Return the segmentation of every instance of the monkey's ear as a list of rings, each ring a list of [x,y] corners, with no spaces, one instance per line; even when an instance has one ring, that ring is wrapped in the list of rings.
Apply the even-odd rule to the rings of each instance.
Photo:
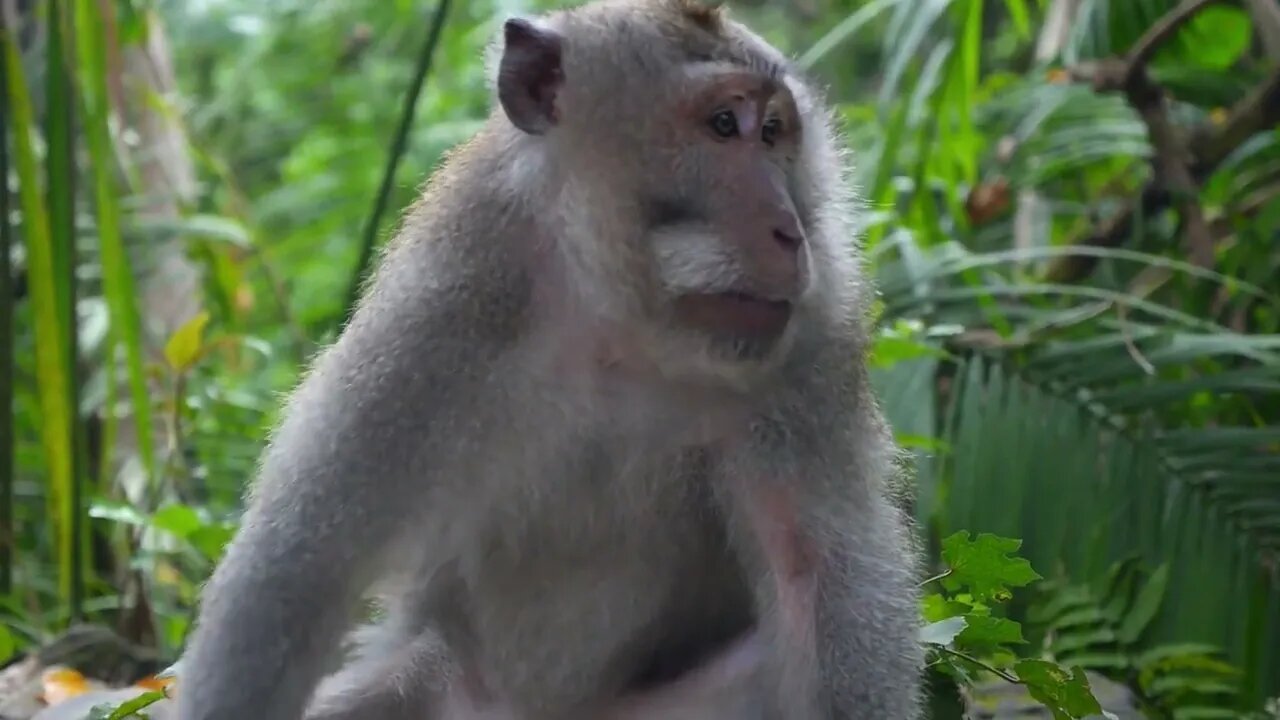
[[[562,55],[562,38],[557,32],[522,19],[508,19],[504,25],[504,47],[499,67],[497,83],[499,100],[507,116],[516,127],[529,134],[542,135],[559,121],[556,105],[557,93],[563,82]]]

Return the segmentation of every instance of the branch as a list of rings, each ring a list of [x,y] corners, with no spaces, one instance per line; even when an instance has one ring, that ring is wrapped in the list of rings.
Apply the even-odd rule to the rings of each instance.
[[[1274,61],[1280,61],[1280,5],[1273,0],[1247,0],[1248,7],[1256,26],[1258,34],[1269,58]]]
[[[949,568],[947,570],[931,577],[918,583],[917,587],[921,588],[933,582],[938,581],[950,576],[953,572],[953,569]]]
[[[1278,68],[1234,107],[1229,112],[1227,118],[1219,129],[1205,124],[1193,134],[1191,143],[1196,159],[1193,169],[1197,177],[1206,177],[1228,156],[1251,137],[1280,123],[1280,68]]]
[[[1153,151],[1153,178],[1139,199],[1096,228],[1089,236],[1076,244],[1100,247],[1118,247],[1132,234],[1134,217],[1153,214],[1172,204],[1181,216],[1187,254],[1192,263],[1204,267],[1212,265],[1214,249],[1213,235],[1199,201],[1200,183],[1226,156],[1253,134],[1273,125],[1280,119],[1280,71],[1274,74],[1231,111],[1222,129],[1201,128],[1190,138],[1170,120],[1164,90],[1147,72],[1147,65],[1158,49],[1198,12],[1220,0],[1187,0],[1154,24],[1123,58],[1114,58],[1079,66],[1070,72],[1075,79],[1090,81],[1097,92],[1123,91],[1128,102],[1146,126]],[[1064,257],[1050,267],[1048,277],[1054,282],[1076,282],[1088,276],[1097,265],[1098,257]]]
[[[1159,20],[1135,43],[1125,57],[1131,73],[1143,70],[1160,46],[1166,42],[1184,25],[1192,19],[1195,15],[1208,6],[1225,0],[1184,0],[1184,2]]]
[[[1187,139],[1169,117],[1165,93],[1162,87],[1151,79],[1142,64],[1114,58],[1078,67],[1071,72],[1075,78],[1090,78],[1095,89],[1101,92],[1122,90],[1130,105],[1146,126],[1149,142],[1153,150],[1153,200],[1160,196],[1161,202],[1146,210],[1157,210],[1169,201],[1177,206],[1182,218],[1188,254],[1192,262],[1203,267],[1212,264],[1213,245],[1203,211],[1198,201],[1200,187],[1191,169],[1194,163]],[[1133,214],[1131,210],[1118,216],[1098,230],[1108,239],[1102,243],[1086,240],[1085,244],[1118,245],[1129,233]],[[1147,48],[1154,47],[1157,35],[1150,33]],[[1144,48],[1142,57],[1148,57],[1151,51]],[[1050,271],[1061,274],[1062,268],[1057,268]]]
[[[996,675],[1007,682],[1020,685],[1024,683],[1015,676],[963,652],[959,651],[940,645],[933,646],[941,652],[969,662],[982,668]]]
[[[1188,143],[1193,160],[1190,170],[1196,181],[1205,180],[1233,152],[1251,137],[1280,123],[1280,69],[1277,69],[1247,96],[1229,111],[1226,121],[1221,126],[1203,125],[1194,131]],[[1149,217],[1171,204],[1170,194],[1153,182],[1145,188],[1140,198],[1097,226],[1088,236],[1078,241],[1076,245],[1092,247],[1119,247],[1132,236],[1134,219],[1139,215]],[[1095,256],[1068,256],[1060,259],[1049,268],[1048,277],[1052,282],[1063,283],[1079,282],[1091,274],[1100,259]]]

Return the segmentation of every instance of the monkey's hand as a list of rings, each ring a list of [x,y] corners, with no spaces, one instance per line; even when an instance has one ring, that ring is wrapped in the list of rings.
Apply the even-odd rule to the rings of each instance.
[[[590,720],[756,720],[762,717],[759,693],[759,673],[764,655],[761,635],[754,632],[733,644],[717,656],[678,679],[659,687],[624,696]],[[521,720],[509,707],[499,704],[482,705],[473,701],[455,685],[451,690],[442,720]]]
[[[640,694],[624,697],[614,711],[606,714],[603,720],[751,720],[761,717],[761,699],[758,692],[764,641],[758,633],[753,632],[707,663],[669,684]]]

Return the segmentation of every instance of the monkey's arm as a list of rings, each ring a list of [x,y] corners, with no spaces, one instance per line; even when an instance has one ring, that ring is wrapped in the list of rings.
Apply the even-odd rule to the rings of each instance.
[[[766,639],[765,679],[777,686],[777,706],[769,709],[771,717],[822,720],[914,720],[919,714],[916,690],[923,654],[916,639],[918,620],[915,555],[906,518],[890,501],[886,481],[890,471],[891,444],[866,393],[854,388],[828,387],[804,406],[805,416],[784,419],[786,432],[774,433],[766,428],[756,447],[736,462],[728,482],[736,489],[735,503],[751,541],[739,541],[762,578],[757,594],[762,613],[761,630]]]
[[[438,266],[402,246],[394,251],[352,322],[334,346],[324,353],[296,390],[265,454],[241,528],[205,589],[197,629],[185,656],[178,720],[297,720],[356,612],[361,595],[381,573],[407,527],[429,533],[438,527],[429,514],[433,488],[441,481],[435,459],[468,445],[470,425],[455,421],[467,403],[477,403],[503,344],[491,323],[475,316],[493,308],[484,294],[510,279],[478,271],[479,279],[458,272],[447,286],[433,276]],[[434,547],[427,536],[417,547]]]

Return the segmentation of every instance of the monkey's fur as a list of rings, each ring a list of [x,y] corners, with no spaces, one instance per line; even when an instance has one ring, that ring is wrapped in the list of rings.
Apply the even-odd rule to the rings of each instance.
[[[624,700],[689,674],[745,637],[748,673],[711,702],[627,717],[912,720],[918,716],[915,557],[906,522],[889,498],[894,448],[870,392],[864,364],[868,294],[851,247],[850,205],[831,119],[816,92],[765,42],[720,12],[686,0],[602,0],[533,20],[510,20],[493,51],[496,108],[478,135],[451,154],[408,213],[350,323],[299,385],[267,450],[242,528],[207,586],[179,697],[181,720],[281,720],[377,718],[502,717],[567,720],[626,716]],[[358,659],[316,688],[370,589],[384,601],[385,617],[369,634]]]

